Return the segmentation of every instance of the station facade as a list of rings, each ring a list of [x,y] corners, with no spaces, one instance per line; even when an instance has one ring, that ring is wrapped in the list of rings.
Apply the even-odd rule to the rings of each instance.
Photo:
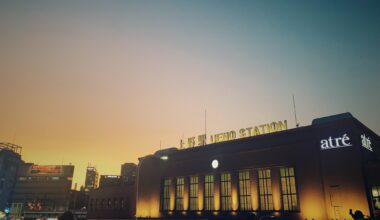
[[[276,216],[282,219],[316,220],[321,219],[351,219],[349,210],[359,210],[366,216],[380,216],[380,137],[348,113],[314,119],[311,125],[272,133],[179,150],[175,148],[160,151],[139,159],[136,216],[140,218],[197,219],[253,219],[264,216]]]

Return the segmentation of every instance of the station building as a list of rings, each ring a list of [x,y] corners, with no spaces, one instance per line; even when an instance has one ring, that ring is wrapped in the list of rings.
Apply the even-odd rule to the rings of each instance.
[[[137,181],[137,218],[193,219],[254,219],[265,216],[276,216],[282,219],[316,220],[337,219],[352,219],[348,210],[359,210],[366,216],[380,216],[380,137],[368,128],[349,113],[314,119],[311,125],[263,135],[249,137],[184,149],[173,148],[159,151],[154,154],[139,158]]]

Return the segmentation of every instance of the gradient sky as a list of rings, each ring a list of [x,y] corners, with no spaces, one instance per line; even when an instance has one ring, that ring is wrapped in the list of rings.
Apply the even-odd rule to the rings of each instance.
[[[152,153],[161,147],[178,146],[181,138],[201,134],[204,130],[204,110],[207,109],[208,133],[212,134],[287,119],[291,128],[295,127],[293,117],[292,94],[296,96],[297,113],[301,125],[309,125],[314,118],[348,111],[374,131],[380,134],[380,1],[209,1],[205,0],[177,1],[17,1],[0,1],[0,141],[11,142],[23,146],[22,159],[41,164],[62,164],[73,163],[75,167],[74,181],[84,185],[85,166],[89,163],[96,165],[101,174],[118,174],[123,162],[137,162],[137,158]]]

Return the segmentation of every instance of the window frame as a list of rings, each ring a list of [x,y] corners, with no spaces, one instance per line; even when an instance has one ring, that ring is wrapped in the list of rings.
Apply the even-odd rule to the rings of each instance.
[[[230,172],[225,172],[220,174],[220,211],[232,211],[232,176]],[[223,177],[227,177],[228,178],[223,178]]]
[[[184,194],[185,186],[184,181],[185,183],[185,178],[183,177],[178,177],[176,178],[175,193],[175,210],[178,211],[184,211]]]
[[[171,211],[170,208],[170,195],[171,179],[169,178],[164,178],[162,181],[161,185],[160,200],[160,210],[163,211]],[[166,188],[166,192],[165,190]],[[166,184],[167,183],[169,184]]]
[[[190,176],[189,179],[189,211],[199,211],[199,206],[198,202],[199,194],[199,176]],[[192,189],[195,191],[194,193],[192,190]],[[197,181],[192,181],[195,180]]]
[[[208,174],[210,175],[205,175],[204,178],[203,203],[203,210],[206,211],[215,211],[215,206],[214,202],[215,194],[214,190],[215,180],[215,176],[212,174]],[[206,196],[207,189],[211,190],[210,191],[210,195],[208,196]],[[207,181],[206,180],[207,177],[211,177],[212,181],[209,182]],[[206,204],[209,204],[210,207],[206,209]],[[206,184],[210,186],[208,187],[206,187]],[[209,203],[205,202],[209,200]]]
[[[376,212],[380,211],[380,207],[378,208],[376,208],[375,203],[376,205],[375,200],[377,199],[380,203],[380,185],[375,185],[371,186],[371,198],[374,211],[376,211]],[[378,195],[379,196],[374,196],[374,194],[373,193],[375,187]]]
[[[251,211],[253,210],[252,205],[252,192],[251,187],[252,187],[251,183],[252,179],[251,171],[249,170],[241,170],[239,171],[238,172],[238,188],[237,186],[238,193],[238,197],[239,211]],[[242,173],[248,173],[248,179],[245,175],[244,178],[240,178],[240,174]],[[243,198],[246,202],[246,208],[242,208],[242,200]],[[242,194],[242,187],[244,187],[244,185],[246,189],[245,190],[246,194]],[[245,182],[243,184],[243,186],[241,186],[241,182]]]
[[[279,171],[280,171],[280,186],[281,200],[282,210],[286,212],[298,212],[300,209],[299,199],[298,194],[298,190],[296,176],[296,172],[294,167],[287,166],[285,167],[281,167]],[[294,180],[294,186],[295,193],[292,192],[284,194],[283,191],[283,181],[282,183],[283,178],[289,181],[286,182],[290,184],[290,180],[289,178],[293,178]],[[291,208],[285,209],[284,196],[292,198],[295,196],[296,206],[295,208]],[[293,169],[293,174],[291,177],[289,170],[288,171],[288,175],[282,176],[281,169]],[[292,186],[290,185],[286,188],[289,189],[289,187],[291,191]],[[292,202],[288,200],[288,204]]]
[[[270,168],[263,168],[257,170],[257,178],[258,184],[257,182],[258,190],[258,200],[259,210],[263,212],[269,212],[274,211],[273,191],[272,177],[271,172],[272,172]],[[262,194],[260,188],[261,190],[261,181],[259,180],[263,180],[264,186],[263,184],[264,193]],[[266,207],[262,207],[262,200],[263,202],[262,196],[264,199],[264,206]],[[263,172],[261,176],[263,176],[264,177],[260,177],[260,172]],[[268,175],[267,171],[269,171],[269,177],[266,175]],[[270,186],[268,188],[268,182]]]

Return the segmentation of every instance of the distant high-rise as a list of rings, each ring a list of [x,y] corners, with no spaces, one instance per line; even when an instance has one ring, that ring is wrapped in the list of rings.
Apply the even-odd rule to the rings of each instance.
[[[137,165],[133,163],[125,163],[121,165],[121,176],[126,183],[134,183],[136,179],[136,177]]]
[[[0,143],[0,210],[4,210],[5,206],[9,206],[16,181],[17,174],[17,170],[21,162],[21,147],[13,144],[7,143]]]
[[[100,188],[115,186],[120,186],[122,182],[122,177],[117,175],[100,175],[99,185],[99,189]]]
[[[85,187],[85,191],[89,191],[93,189],[97,188],[98,184],[98,173],[95,167],[88,166],[86,172]]]

